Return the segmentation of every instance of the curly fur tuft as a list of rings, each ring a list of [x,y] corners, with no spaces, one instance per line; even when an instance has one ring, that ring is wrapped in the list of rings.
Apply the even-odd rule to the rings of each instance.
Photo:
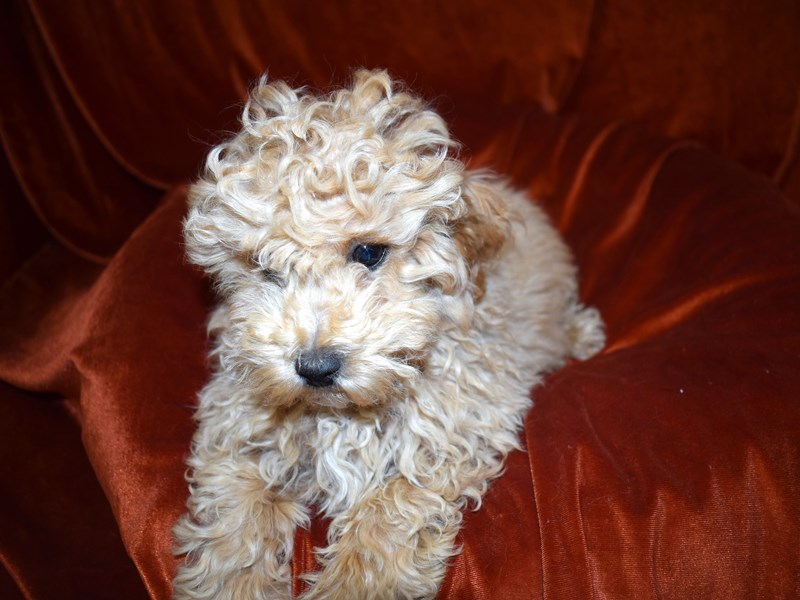
[[[528,390],[569,356],[586,359],[603,346],[602,324],[596,311],[578,304],[576,273],[568,251],[539,209],[488,172],[468,172],[451,151],[456,147],[442,118],[380,71],[358,71],[351,86],[322,97],[261,78],[243,111],[241,132],[209,153],[204,176],[192,187],[185,231],[188,256],[214,279],[222,299],[210,322],[217,368],[200,396],[190,465],[188,512],[176,526],[177,552],[186,556],[174,582],[176,598],[291,598],[290,561],[295,528],[306,524],[311,505],[331,518],[327,547],[317,553],[322,567],[303,599],[434,597],[442,580],[467,503],[477,506],[508,452],[518,447],[517,435],[530,402]],[[367,266],[353,257],[355,247],[381,248],[381,263]]]

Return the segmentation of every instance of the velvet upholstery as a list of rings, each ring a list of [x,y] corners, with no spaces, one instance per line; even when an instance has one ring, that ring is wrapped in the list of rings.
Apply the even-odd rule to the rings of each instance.
[[[195,393],[207,378],[204,321],[214,293],[183,257],[180,230],[187,186],[209,146],[236,123],[237,104],[260,71],[317,86],[347,79],[351,66],[386,66],[432,99],[452,124],[472,166],[492,166],[537,197],[574,250],[581,272],[581,295],[600,309],[607,323],[609,346],[591,361],[571,363],[537,387],[522,437],[527,451],[514,453],[478,512],[469,512],[441,598],[789,598],[800,594],[800,215],[799,152],[800,12],[794,2],[775,0],[753,7],[720,1],[669,9],[628,0],[486,4],[405,2],[396,4],[244,2],[59,2],[11,0],[3,8],[0,57],[6,89],[0,96],[0,130],[5,154],[0,169],[0,433],[0,598],[168,598],[173,568],[170,528],[186,501],[183,460],[188,450]],[[325,535],[325,523],[315,520],[310,531],[298,531],[293,566],[298,592]]]

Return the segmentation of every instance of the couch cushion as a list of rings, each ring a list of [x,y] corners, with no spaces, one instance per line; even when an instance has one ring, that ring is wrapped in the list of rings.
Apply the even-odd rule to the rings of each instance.
[[[481,511],[468,513],[460,539],[465,550],[453,561],[441,598],[622,597],[788,597],[798,589],[800,430],[800,310],[800,217],[768,183],[698,148],[643,136],[627,127],[544,117],[529,110],[517,114],[495,130],[462,119],[457,130],[473,149],[472,165],[492,165],[538,197],[575,252],[580,267],[582,298],[600,309],[608,325],[608,347],[591,361],[569,363],[533,392],[535,403],[522,434],[527,451],[510,455],[506,474],[492,486]],[[31,267],[26,295],[6,292],[0,377],[21,387],[69,397],[79,419],[86,452],[116,518],[125,545],[153,598],[168,598],[173,569],[170,528],[186,501],[183,460],[188,451],[194,395],[206,379],[204,321],[212,299],[204,281],[183,260],[179,224],[184,211],[185,188],[176,188],[138,230],[107,267],[80,287],[54,286],[53,298],[41,299],[49,277],[59,280],[49,265]],[[324,523],[316,522],[311,532],[300,531],[294,563],[296,575],[314,567],[312,547],[324,538]],[[48,319],[14,319],[24,306]]]

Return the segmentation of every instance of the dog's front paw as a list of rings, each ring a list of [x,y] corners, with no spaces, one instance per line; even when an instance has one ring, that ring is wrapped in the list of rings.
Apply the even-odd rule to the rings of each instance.
[[[318,557],[324,566],[321,572],[310,577],[311,589],[302,596],[302,600],[378,600],[431,598],[435,596],[444,577],[449,559],[458,551],[454,541],[461,522],[461,513],[456,505],[446,501],[435,493],[413,485],[400,477],[390,482],[386,487],[369,496],[332,522],[329,530],[335,541],[329,546],[319,552]]]
[[[193,475],[194,485],[189,502],[190,512],[179,520],[174,530],[177,543],[176,553],[185,557],[173,583],[175,600],[287,600],[291,598],[291,560],[295,527],[307,522],[307,511],[303,504],[269,491],[253,464],[239,457],[236,461],[225,458],[196,465]]]
[[[269,547],[259,539],[255,527],[251,536],[244,535],[234,530],[224,533],[219,532],[225,527],[212,525],[203,528],[185,516],[176,527],[176,533],[183,543],[181,551],[187,553],[186,559],[179,567],[173,582],[173,600],[288,600],[292,597],[291,588],[291,569],[283,555],[291,548],[279,548],[276,542]]]
[[[322,572],[309,579],[313,584],[310,590],[301,596],[301,600],[400,600],[434,598],[444,576],[445,564],[421,566],[413,556],[414,552],[411,548],[396,548],[391,557],[388,552],[380,557],[368,552],[353,549],[341,552],[335,559],[331,560]]]

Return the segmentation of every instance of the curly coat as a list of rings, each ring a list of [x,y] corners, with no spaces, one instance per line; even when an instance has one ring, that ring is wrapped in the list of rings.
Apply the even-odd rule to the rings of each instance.
[[[603,347],[602,323],[596,311],[578,304],[575,266],[564,244],[538,207],[491,174],[465,170],[443,119],[381,71],[358,71],[351,86],[321,97],[262,79],[250,94],[238,135],[210,151],[204,175],[191,189],[185,236],[189,258],[211,274],[222,299],[209,324],[215,340],[213,377],[200,395],[190,466],[188,512],[175,527],[179,553],[187,556],[174,581],[175,598],[291,598],[291,550],[296,526],[306,526],[311,505],[330,518],[328,545],[316,553],[323,570],[313,575],[303,599],[428,598],[436,594],[450,558],[459,551],[454,542],[468,503],[478,508],[491,480],[500,474],[506,454],[518,446],[517,435],[530,402],[530,388],[569,356],[585,359]],[[322,349],[335,359],[331,374],[314,383],[299,370],[298,363]],[[377,264],[361,263],[355,250],[381,254]]]

